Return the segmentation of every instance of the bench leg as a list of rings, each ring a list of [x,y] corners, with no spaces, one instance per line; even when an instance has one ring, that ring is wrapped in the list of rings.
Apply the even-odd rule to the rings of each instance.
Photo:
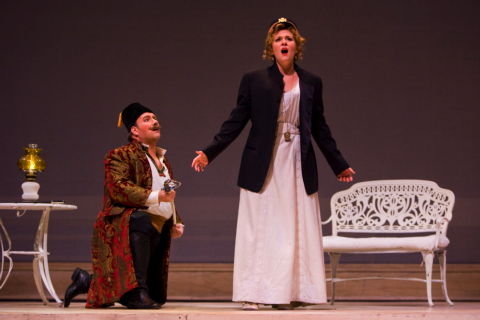
[[[450,299],[448,295],[447,289],[446,264],[446,252],[447,251],[443,250],[439,252],[437,252],[437,253],[440,269],[440,273],[442,285],[442,289],[443,293],[445,299],[449,305],[453,305],[453,303]]]
[[[434,256],[434,253],[430,251],[426,251],[428,252],[422,252],[423,259],[425,267],[426,279],[426,284],[427,294],[428,304],[433,307],[432,294],[432,268]]]
[[[336,279],[337,267],[340,260],[341,253],[329,253],[331,268],[331,300],[330,302],[333,306],[335,299]]]

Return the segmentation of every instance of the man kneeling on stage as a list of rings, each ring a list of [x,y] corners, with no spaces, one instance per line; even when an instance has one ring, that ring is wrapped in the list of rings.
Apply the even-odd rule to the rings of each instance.
[[[105,160],[104,205],[95,222],[92,243],[93,274],[89,275],[86,271],[77,268],[72,275],[72,283],[66,290],[63,307],[67,307],[76,295],[88,292],[86,308],[99,308],[111,306],[117,301],[131,309],[147,309],[158,308],[166,302],[169,252],[171,239],[182,236],[184,226],[176,216],[174,204],[175,190],[168,191],[163,188],[165,181],[172,178],[171,168],[164,155],[166,151],[156,146],[160,136],[160,125],[154,113],[149,109],[138,103],[132,103],[120,113],[119,126],[123,123],[128,130],[130,143],[107,153]]]

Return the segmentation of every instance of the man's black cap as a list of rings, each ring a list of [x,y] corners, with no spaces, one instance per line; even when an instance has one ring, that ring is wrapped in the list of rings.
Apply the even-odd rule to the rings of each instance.
[[[129,104],[119,115],[118,127],[121,127],[122,123],[124,124],[128,132],[130,132],[131,127],[135,124],[137,119],[144,113],[148,112],[150,113],[154,113],[150,109],[137,102]]]

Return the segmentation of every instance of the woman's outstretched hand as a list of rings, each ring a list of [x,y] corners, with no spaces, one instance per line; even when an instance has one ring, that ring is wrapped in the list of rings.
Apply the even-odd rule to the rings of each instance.
[[[197,156],[193,159],[191,167],[197,172],[202,172],[208,164],[209,163],[208,158],[203,151],[196,151]]]
[[[349,182],[353,181],[353,176],[356,172],[351,168],[349,168],[342,171],[338,176],[337,174],[337,179],[342,182]]]

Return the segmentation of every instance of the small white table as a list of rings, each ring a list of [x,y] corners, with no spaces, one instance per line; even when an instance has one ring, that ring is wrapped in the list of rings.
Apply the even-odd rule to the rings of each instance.
[[[17,217],[22,217],[28,211],[42,211],[42,215],[40,219],[34,242],[33,251],[15,251],[11,250],[12,246],[12,241],[1,218],[0,219],[0,240],[2,252],[0,278],[0,289],[3,287],[8,279],[13,268],[13,260],[11,255],[15,254],[22,255],[33,255],[33,274],[36,287],[44,304],[48,304],[48,300],[43,289],[42,282],[50,294],[57,303],[63,302],[57,295],[52,284],[49,271],[48,258],[49,253],[47,249],[48,227],[50,211],[59,210],[74,210],[78,208],[74,205],[70,205],[61,203],[37,203],[19,202],[17,203],[0,203],[0,210],[17,210]],[[6,274],[4,274],[4,266],[5,260],[8,260],[9,266]],[[3,241],[5,236],[6,244]]]

